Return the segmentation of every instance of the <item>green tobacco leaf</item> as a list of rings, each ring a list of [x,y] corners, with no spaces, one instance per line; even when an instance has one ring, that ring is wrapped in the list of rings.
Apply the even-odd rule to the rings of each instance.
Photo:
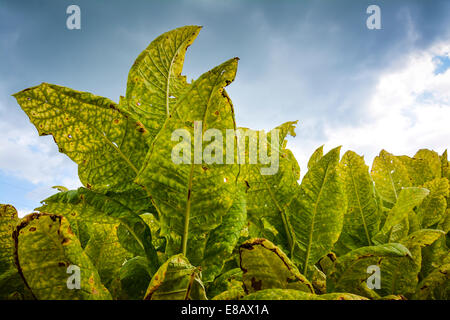
[[[308,170],[312,168],[323,156],[323,149],[324,145],[322,145],[314,151],[314,152],[311,156],[308,162],[307,166]]]
[[[121,287],[122,290],[121,295],[121,299],[142,300],[144,297],[147,289],[151,280],[151,271],[148,266],[148,262],[146,258],[137,256],[127,261],[122,267],[120,271],[120,275]]]
[[[368,170],[368,166],[364,163],[364,158],[351,151],[347,151],[342,158],[340,165],[344,179],[344,183],[347,199],[347,210],[344,216],[344,223],[341,235],[335,247],[336,252],[340,254],[346,253],[360,247],[372,245],[372,237],[379,231],[380,219],[380,209],[373,186],[373,182]]]
[[[193,235],[200,236],[216,228],[221,222],[223,216],[231,207],[236,189],[235,176],[236,165],[226,164],[218,164],[214,161],[210,164],[200,161],[200,156],[207,153],[210,144],[203,149],[200,143],[205,137],[205,129],[214,128],[217,134],[213,150],[222,163],[226,155],[222,144],[216,145],[220,137],[226,137],[226,129],[235,129],[234,113],[231,103],[223,88],[234,80],[237,64],[237,58],[228,61],[202,75],[199,79],[195,81],[178,101],[171,116],[166,122],[156,138],[141,171],[136,179],[137,183],[146,187],[150,192],[157,208],[160,213],[161,235],[167,238],[173,238],[172,232],[181,239],[181,251],[186,254],[188,245],[188,238]],[[183,163],[172,160],[172,156],[180,145],[183,147]],[[172,138],[174,133],[180,133],[184,142],[178,142],[179,136],[173,142]]]
[[[341,179],[338,174],[337,169],[339,158],[340,146],[330,151],[311,167],[303,179],[300,188],[288,207],[288,215],[294,231],[295,236],[294,261],[300,265],[300,271],[308,277],[311,268],[318,260],[329,252],[339,237],[342,229],[346,202]]]
[[[0,300],[30,300],[34,299],[30,290],[26,286],[22,278],[18,272],[16,268],[12,268],[7,271],[0,274]]]
[[[152,203],[152,201],[148,194],[141,186],[135,185],[135,186],[126,191],[120,192],[109,191],[104,194],[109,197],[115,200],[128,208],[136,214],[140,215],[146,213],[152,213],[157,217],[158,214]]]
[[[100,224],[96,223],[91,225],[93,230],[84,251],[91,260],[96,268],[103,284],[107,287],[111,294],[115,297],[117,296],[114,291],[114,284],[120,280],[120,271],[123,264],[127,259],[131,258],[131,254],[122,247],[117,236],[117,232],[118,224]]]
[[[421,229],[408,235],[408,237],[401,242],[404,244],[409,248],[416,246],[423,247],[428,246],[432,244],[437,240],[445,234],[446,233],[440,230],[430,229]]]
[[[436,152],[425,149],[421,149],[415,154],[413,158],[406,156],[399,156],[398,158],[402,161],[406,168],[408,172],[409,176],[411,180],[412,186],[421,186],[427,182],[437,178],[441,178],[441,161],[438,154]]]
[[[422,227],[427,228],[437,223],[442,220],[447,209],[447,201],[446,199],[449,195],[449,183],[447,178],[438,178],[427,182],[422,186],[430,191],[430,194],[425,198],[421,204],[417,209],[417,214]]]
[[[16,209],[13,206],[4,204],[0,204],[0,300],[13,299],[21,299],[32,298],[23,281],[14,263],[14,241],[12,236],[16,226],[18,224],[19,220]]]
[[[307,292],[314,293],[313,287],[309,282],[298,270],[295,266],[283,252],[271,242],[265,239],[252,239],[240,245],[240,266],[243,272],[243,282],[246,293],[250,293],[261,290],[278,288],[279,289],[293,289]]]
[[[229,292],[223,295],[230,297],[230,294],[237,294],[242,296],[245,295],[242,282],[243,274],[241,268],[236,268],[227,271],[219,276],[212,282],[208,286],[207,291],[208,297],[217,297],[220,301],[219,297],[221,293]]]
[[[314,294],[292,289],[264,289],[266,290],[261,290],[248,295],[243,297],[242,300],[323,300],[320,295],[316,295]]]
[[[443,264],[438,267],[419,283],[417,290],[412,299],[423,300],[450,300],[450,257],[447,252],[447,256]]]
[[[40,135],[53,135],[55,141],[58,145],[60,152],[64,153],[77,163],[80,180],[87,187],[96,190],[124,190],[132,186],[133,181],[141,166],[148,148],[145,143],[146,131],[139,122],[134,121],[124,112],[119,110],[116,104],[109,99],[51,84],[44,83],[38,86],[24,90],[14,95],[20,105],[37,129]]]
[[[0,204],[0,275],[5,272],[11,269],[15,269],[14,266],[14,260],[13,256],[14,248],[14,244],[12,234],[16,226],[19,221],[16,209],[13,206],[5,204]]]
[[[193,42],[202,28],[198,26],[185,26],[165,33],[156,38],[139,56],[133,65],[129,73],[126,94],[126,102],[131,113],[142,122],[144,126],[149,132],[148,138],[151,142],[161,129],[165,121],[169,116],[182,92],[188,87],[185,76],[181,75],[186,50]]]
[[[439,223],[437,227],[438,229],[442,230],[446,233],[448,233],[450,230],[450,208],[448,208],[445,213],[443,217]]]
[[[67,220],[63,217],[51,214],[43,214],[34,213],[24,218],[14,233],[16,263],[21,275],[32,292],[35,298],[42,300],[75,299],[111,299],[109,292],[102,284],[96,269],[81,247],[80,243],[73,233]],[[80,273],[80,289],[69,289],[68,286],[71,274],[67,272],[69,266],[78,266]]]
[[[396,203],[400,190],[405,187],[411,187],[411,182],[406,168],[402,161],[397,157],[396,157],[384,150],[382,150],[379,155],[374,159],[371,171],[372,177],[375,183],[375,186],[382,200],[386,202],[389,207]]]
[[[170,259],[163,264],[153,277],[147,289],[144,300],[206,300],[205,290],[200,278],[200,270],[190,264],[188,260],[181,254],[169,258]]]
[[[237,192],[233,204],[227,214],[222,219],[222,224],[215,229],[209,234],[204,251],[203,258],[199,265],[202,267],[202,278],[204,282],[212,281],[218,275],[222,269],[226,260],[230,257],[239,239],[241,231],[246,223],[246,200],[244,192]]]
[[[290,150],[286,149],[287,135],[296,136],[294,131],[297,122],[287,122],[277,127],[267,134],[267,138],[269,146],[266,151],[273,153],[272,147],[270,142],[273,135],[278,134],[279,138],[278,163],[278,170],[273,174],[265,174],[262,168],[267,167],[267,165],[259,164],[249,164],[249,156],[247,151],[245,165],[242,166],[242,176],[247,186],[247,202],[249,219],[254,225],[260,229],[257,233],[253,233],[252,236],[257,237],[261,237],[265,236],[265,232],[264,227],[268,225],[275,230],[271,233],[275,234],[270,240],[278,244],[287,252],[291,252],[293,245],[293,232],[289,224],[285,210],[285,206],[289,203],[298,187],[297,181],[300,179],[300,168],[295,158]],[[260,147],[264,140],[262,137],[264,131],[256,131],[240,128],[249,135],[254,134],[255,136],[254,143]],[[248,150],[250,150],[250,141]],[[256,149],[260,152],[260,148]]]
[[[400,190],[397,201],[394,206],[389,212],[385,222],[381,230],[374,238],[378,243],[383,243],[394,242],[400,239],[407,234],[409,229],[408,218],[409,213],[417,206],[421,204],[423,200],[429,194],[429,190],[424,188],[411,187],[409,188],[405,188]],[[402,223],[406,223],[406,231],[398,232],[399,227]],[[404,229],[402,226],[400,229]]]
[[[443,154],[440,156],[441,164],[441,175],[444,179],[444,177],[450,180],[450,163],[448,160],[448,153],[446,149]]]
[[[43,212],[50,212],[64,216],[71,221],[81,219],[86,222],[105,224],[115,224],[120,223],[117,233],[122,245],[126,249],[137,255],[147,256],[154,273],[159,265],[157,254],[152,242],[151,232],[147,224],[136,214],[130,209],[114,199],[102,194],[83,188],[78,189],[65,192],[60,192],[42,201],[44,205],[36,210]]]
[[[333,268],[327,278],[327,292],[347,292],[371,298],[393,294],[402,293],[403,288],[408,285],[412,275],[416,277],[418,271],[409,251],[405,246],[396,243],[382,245],[363,247],[352,251],[343,256],[338,257]],[[368,270],[368,266],[379,266],[381,274],[380,282],[381,288],[371,290],[367,285],[367,279],[372,275]]]

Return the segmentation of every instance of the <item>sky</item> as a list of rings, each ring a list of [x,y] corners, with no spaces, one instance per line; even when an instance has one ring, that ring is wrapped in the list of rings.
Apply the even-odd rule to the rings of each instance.
[[[125,94],[127,74],[138,54],[155,38],[162,33],[184,25],[202,25],[203,29],[187,53],[183,73],[190,80],[232,57],[240,57],[236,80],[227,89],[234,104],[238,126],[269,130],[286,121],[298,120],[297,137],[289,139],[288,146],[295,154],[304,175],[308,158],[318,146],[324,145],[326,151],[341,145],[342,153],[350,149],[364,156],[369,166],[381,149],[397,154],[413,155],[420,148],[430,148],[441,154],[450,144],[450,1],[392,0],[388,1],[370,0],[335,1],[281,0],[274,1],[242,0],[215,1],[211,0],[147,1],[114,0],[28,1],[0,0],[0,202],[14,205],[22,216],[39,206],[39,202],[55,192],[52,186],[63,185],[71,189],[80,186],[76,165],[66,156],[60,153],[51,136],[39,137],[36,130],[11,94],[43,82],[48,82],[107,97],[115,101]],[[77,4],[81,10],[81,30],[69,30],[66,26],[67,6]],[[368,30],[366,9],[371,5],[378,5],[381,13],[381,29]]]

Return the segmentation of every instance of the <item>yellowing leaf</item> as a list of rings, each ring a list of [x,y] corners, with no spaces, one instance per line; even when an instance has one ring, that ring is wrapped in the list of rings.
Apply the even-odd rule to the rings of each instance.
[[[171,116],[166,122],[156,138],[145,162],[136,180],[138,184],[145,186],[150,192],[157,208],[160,213],[161,235],[167,238],[173,238],[172,233],[178,235],[182,240],[180,246],[182,252],[186,254],[189,243],[188,239],[190,235],[195,234],[199,236],[216,228],[221,222],[223,216],[231,207],[236,189],[236,165],[212,163],[208,164],[195,158],[203,153],[203,149],[197,150],[199,142],[203,140],[206,129],[213,128],[220,131],[221,136],[226,137],[226,129],[235,129],[234,112],[230,101],[223,88],[234,79],[237,66],[237,59],[231,59],[201,76],[195,81],[178,101]],[[172,135],[175,130],[182,130],[192,138],[185,144],[188,148],[187,163],[176,164],[172,159],[173,148],[180,142],[172,140]],[[225,152],[221,144],[219,147],[225,157]]]
[[[371,298],[399,293],[407,280],[410,280],[411,268],[414,275],[416,267],[409,251],[406,247],[400,244],[386,244],[384,245],[362,247],[352,251],[340,257],[336,261],[334,267],[327,278],[327,292],[347,292]],[[379,266],[381,275],[380,281],[381,289],[368,289],[367,280],[371,274],[366,270],[371,266]],[[398,268],[400,262],[403,268]]]
[[[298,181],[300,178],[300,168],[295,158],[290,150],[286,148],[286,138],[288,134],[295,136],[294,130],[297,122],[286,122],[267,133],[268,147],[268,152],[274,153],[276,150],[272,150],[271,139],[275,134],[279,134],[279,150],[276,151],[278,155],[278,166],[277,171],[272,174],[263,174],[262,169],[268,165],[260,164],[249,164],[249,156],[247,151],[245,165],[241,166],[242,170],[240,175],[247,185],[247,206],[249,221],[253,223],[259,233],[253,233],[252,236],[257,237],[265,237],[267,230],[263,230],[267,224],[274,228],[274,236],[269,239],[276,243],[287,252],[291,252],[294,244],[293,233],[288,221],[285,207],[290,201],[298,188]],[[263,131],[255,131],[246,129],[247,134],[253,133],[256,137],[255,142],[260,147],[264,140],[261,138]],[[260,152],[260,148],[256,149]]]
[[[382,150],[379,155],[374,159],[371,171],[372,177],[375,183],[375,186],[379,193],[383,201],[387,202],[390,208],[396,202],[401,189],[406,187],[410,187],[411,184],[407,169],[401,160],[384,150]]]
[[[191,265],[187,259],[181,254],[179,254],[166,261],[155,274],[152,279],[145,295],[145,300],[193,300],[206,299],[205,290],[199,276],[200,270]]]
[[[82,249],[78,240],[74,235],[67,220],[63,217],[51,214],[35,213],[24,218],[13,234],[16,245],[15,253],[19,270],[27,285],[31,290],[35,298],[42,300],[77,299],[111,299],[109,292],[101,283],[97,270]],[[78,267],[80,272],[80,289],[67,287],[71,273],[67,273],[68,267],[72,265]]]
[[[251,239],[240,246],[240,265],[243,272],[243,281],[245,290],[248,294],[259,290],[272,289],[293,289],[307,292],[314,293],[313,287],[309,282],[298,270],[295,266],[282,251],[269,241],[265,239]]]
[[[409,227],[408,220],[408,215],[416,206],[420,205],[425,197],[429,194],[429,190],[424,188],[412,187],[401,189],[397,201],[392,209],[388,213],[386,220],[381,230],[374,238],[378,243],[385,243],[400,240],[403,236],[408,234]],[[400,225],[405,222],[407,226]],[[399,230],[406,227],[406,230]],[[399,231],[403,233],[395,233]]]
[[[347,199],[347,210],[344,216],[344,224],[342,233],[335,249],[340,254],[344,253],[363,246],[368,246],[372,245],[372,237],[379,231],[380,217],[380,210],[373,185],[373,182],[368,170],[368,166],[365,165],[364,158],[351,151],[347,151],[342,158],[340,166],[344,177],[344,183]]]
[[[5,272],[11,269],[14,269],[14,263],[13,252],[14,244],[12,234],[19,220],[18,218],[16,209],[12,205],[0,204],[0,275]]]
[[[245,194],[242,192],[237,192],[232,206],[222,219],[221,225],[211,231],[205,244],[204,254],[199,264],[202,268],[202,278],[205,282],[214,280],[214,277],[219,274],[223,267],[224,263],[231,255],[236,245],[246,221],[246,203]]]
[[[106,195],[83,188],[66,192],[60,192],[42,201],[44,205],[36,210],[43,212],[50,212],[61,215],[72,221],[80,219],[85,222],[105,224],[115,224],[120,223],[117,233],[123,247],[129,251],[137,255],[146,256],[154,273],[159,266],[157,254],[152,242],[151,232],[147,224],[136,214],[132,210],[113,198]]]
[[[442,220],[446,211],[447,207],[447,199],[449,195],[449,183],[447,178],[438,178],[427,182],[422,186],[430,191],[430,193],[417,208],[417,214],[423,228],[429,227],[437,223]]]
[[[339,158],[340,146],[330,151],[311,167],[303,179],[300,187],[297,193],[292,200],[287,209],[289,218],[295,234],[294,261],[300,265],[300,270],[304,275],[308,277],[311,268],[318,260],[329,252],[339,237],[342,229],[346,202],[341,179],[338,174],[337,169]]]
[[[412,182],[412,186],[420,186],[431,180],[441,177],[441,161],[438,154],[433,151],[425,149],[421,149],[415,154],[413,158],[405,156],[400,156],[398,157],[404,164],[407,169]]]
[[[129,72],[128,79],[126,97],[121,103],[126,103],[128,108],[133,115],[142,122],[145,128],[149,133],[148,138],[151,142],[161,129],[165,121],[169,116],[177,100],[188,86],[185,76],[181,75],[186,50],[193,42],[202,28],[198,26],[185,26],[165,33],[156,38],[138,57]]]
[[[133,187],[132,183],[144,159],[147,149],[145,138],[146,132],[140,123],[130,118],[128,114],[118,109],[117,105],[109,99],[51,84],[43,83],[38,86],[24,90],[14,95],[20,105],[37,129],[40,135],[52,135],[60,150],[78,164],[78,171],[81,182],[87,187],[97,190],[103,190],[107,188],[118,191]]]

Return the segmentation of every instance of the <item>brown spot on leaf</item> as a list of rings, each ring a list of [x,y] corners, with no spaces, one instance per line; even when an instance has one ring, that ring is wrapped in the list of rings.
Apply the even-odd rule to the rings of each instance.
[[[252,288],[256,290],[256,291],[261,290],[262,284],[262,280],[256,280],[253,276],[251,279],[251,284]]]

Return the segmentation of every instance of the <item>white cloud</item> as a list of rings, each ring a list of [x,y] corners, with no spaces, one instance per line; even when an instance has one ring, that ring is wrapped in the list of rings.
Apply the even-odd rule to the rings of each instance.
[[[405,58],[405,63],[403,68],[381,75],[373,94],[367,101],[361,101],[361,108],[365,109],[364,115],[359,122],[350,126],[329,126],[325,127],[326,147],[331,148],[343,144],[343,151],[350,149],[364,155],[369,165],[382,148],[396,154],[402,154],[413,155],[418,149],[425,148],[432,149],[440,153],[449,147],[450,137],[450,70],[436,75],[434,72],[437,66],[436,56],[448,55],[450,51],[450,46],[441,44],[435,46],[428,50],[411,54]],[[304,169],[307,160],[299,156]],[[316,146],[311,146],[310,155]],[[303,154],[306,149],[302,146]]]

